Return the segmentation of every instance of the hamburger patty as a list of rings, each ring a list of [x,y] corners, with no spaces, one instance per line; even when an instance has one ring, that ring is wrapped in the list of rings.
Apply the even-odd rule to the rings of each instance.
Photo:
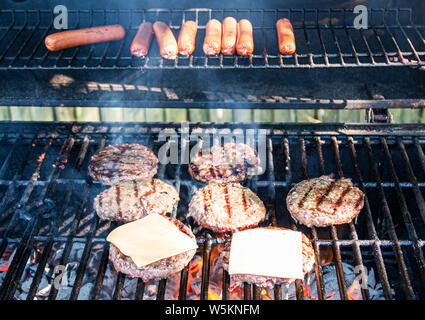
[[[247,178],[262,172],[260,165],[260,160],[255,150],[245,144],[232,142],[221,145],[214,145],[211,149],[198,152],[193,158],[189,166],[189,171],[192,177],[197,180],[205,183],[216,182],[216,183],[241,182]]]
[[[136,277],[141,278],[145,282],[149,281],[150,279],[159,280],[167,277],[182,270],[191,260],[196,253],[196,249],[191,250],[166,258],[157,261],[137,269],[136,264],[132,261],[131,257],[125,255],[115,246],[111,242],[109,252],[109,258],[113,264],[116,271],[124,273],[131,277]],[[192,232],[188,227],[178,220],[170,217],[165,217],[175,224],[178,229],[187,235],[195,241],[196,239]]]
[[[249,189],[242,186],[238,183],[230,183],[226,184],[216,183],[212,183],[198,190],[194,195],[189,205],[189,213],[199,225],[217,232],[230,232],[256,226],[265,218],[266,209],[263,203],[256,194]]]
[[[152,179],[138,182],[132,181],[120,182],[99,194],[94,200],[94,208],[101,219],[106,220],[113,220],[123,222],[130,222],[142,218],[145,214],[155,213],[164,215],[172,211],[174,206],[179,200],[179,196],[174,187],[158,179]]]
[[[273,288],[277,284],[289,284],[296,279],[287,278],[271,277],[255,275],[245,274],[235,274],[229,276],[232,280],[241,284],[244,282],[257,285],[261,287]],[[312,270],[315,261],[314,256],[314,251],[311,244],[310,240],[302,233],[302,248],[303,270],[304,275]],[[219,254],[222,259],[223,267],[227,272],[229,269],[229,261],[230,255],[231,241],[225,242],[225,244],[221,253]],[[285,228],[271,227],[267,227],[264,229],[278,229],[285,230]]]
[[[119,144],[105,147],[102,151],[92,157],[88,167],[89,173],[94,180],[98,180],[107,185],[112,185],[124,181],[132,180],[136,181],[147,180],[151,179],[156,173],[158,160],[152,150],[145,146],[138,144]]]
[[[350,179],[334,179],[329,176],[322,176],[320,177],[302,181],[293,187],[289,192],[286,200],[288,210],[294,219],[307,226],[326,227],[324,226],[344,224],[349,222],[358,215],[364,204],[364,195],[362,191],[354,186]]]

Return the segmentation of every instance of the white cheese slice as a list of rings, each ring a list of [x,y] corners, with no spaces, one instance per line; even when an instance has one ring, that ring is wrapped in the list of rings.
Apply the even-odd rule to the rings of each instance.
[[[304,276],[303,272],[302,249],[302,236],[300,232],[289,230],[276,229],[256,228],[234,233],[232,238],[229,262],[229,274],[246,274],[271,277],[287,278],[302,279]]]
[[[166,258],[197,248],[196,242],[187,235],[179,230],[179,228],[166,218],[158,214],[150,214],[143,218],[123,225],[115,229],[107,236],[107,240],[113,244],[125,255],[130,257],[136,265],[139,268],[159,260]]]

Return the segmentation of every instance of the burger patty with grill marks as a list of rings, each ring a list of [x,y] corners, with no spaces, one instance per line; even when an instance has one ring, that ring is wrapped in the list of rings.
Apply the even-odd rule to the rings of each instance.
[[[245,274],[235,274],[229,276],[232,280],[241,284],[245,282],[256,285],[262,287],[273,288],[277,284],[289,284],[296,280],[290,278],[270,277],[257,275]],[[303,271],[304,275],[312,270],[315,261],[314,256],[314,251],[311,243],[309,239],[302,233],[302,261]],[[230,256],[231,240],[225,243],[222,251],[221,251],[220,256],[222,259],[223,267],[227,272],[229,269],[229,260]],[[273,227],[267,227],[264,229],[274,229],[285,230],[285,228]]]
[[[158,280],[169,277],[171,275],[181,271],[192,259],[196,252],[196,249],[189,250],[170,257],[164,258],[139,268],[136,265],[130,257],[125,255],[115,246],[111,242],[109,252],[109,258],[113,264],[116,271],[124,273],[131,277],[136,277],[141,278],[145,283],[151,279]],[[165,217],[172,222],[179,230],[187,235],[195,241],[197,241],[193,233],[188,227],[178,220],[171,217]]]
[[[302,181],[293,187],[289,192],[286,201],[288,210],[294,219],[300,223],[310,227],[314,226],[319,227],[323,227],[333,225],[338,225],[348,223],[358,215],[364,204],[364,194],[361,190],[354,186],[350,179],[334,179],[330,176],[322,176],[320,177]]]
[[[158,160],[153,151],[147,147],[139,144],[118,144],[105,147],[102,151],[92,157],[88,167],[89,173],[94,180],[98,180],[107,185],[112,185],[124,181],[135,180],[133,181],[150,180],[156,173]]]
[[[142,218],[145,214],[155,213],[164,215],[172,211],[174,206],[179,200],[179,195],[173,186],[158,179],[153,179],[138,182],[134,181],[128,181],[119,183],[100,193],[94,200],[94,208],[101,219],[106,220],[111,220],[123,222],[130,222]]]
[[[194,195],[189,205],[189,213],[199,225],[219,233],[227,232],[231,232],[257,226],[265,218],[266,210],[265,206],[258,196],[249,189],[244,187],[238,183],[229,183],[225,184],[219,183],[212,183],[198,190]]]
[[[211,149],[198,152],[193,158],[189,166],[189,172],[194,179],[206,183],[214,182],[217,183],[240,182],[244,181],[245,179],[257,174],[261,174],[262,170],[260,166],[260,160],[256,151],[246,144],[240,143],[234,143],[232,142],[221,145],[214,145]]]

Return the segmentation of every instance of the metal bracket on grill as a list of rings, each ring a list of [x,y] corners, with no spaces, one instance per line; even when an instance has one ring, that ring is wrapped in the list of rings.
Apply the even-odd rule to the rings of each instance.
[[[391,123],[393,119],[391,114],[389,110],[386,108],[378,108],[380,109],[374,108],[367,108],[366,111],[366,121],[369,123]],[[371,84],[365,84],[365,87],[367,92],[371,99],[376,100],[385,100],[385,97],[381,94],[379,92],[375,85]]]
[[[377,109],[369,108],[367,109],[366,110],[366,121],[369,123],[391,123],[393,119],[392,115],[388,109]]]

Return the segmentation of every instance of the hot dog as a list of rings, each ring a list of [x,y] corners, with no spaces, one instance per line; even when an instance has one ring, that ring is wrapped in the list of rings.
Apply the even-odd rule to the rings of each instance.
[[[152,39],[153,31],[152,23],[148,22],[143,22],[140,26],[136,35],[132,43],[130,50],[132,55],[139,57],[145,56],[148,53],[150,45]]]
[[[222,34],[221,51],[223,55],[233,55],[235,52],[236,45],[237,29],[237,22],[235,18],[231,17],[227,17],[223,20],[222,27]]]
[[[203,50],[206,55],[210,56],[219,54],[221,49],[221,37],[222,33],[221,22],[215,19],[212,19],[207,23],[206,28],[205,37],[203,45]]]
[[[164,22],[158,21],[153,24],[153,29],[160,49],[160,53],[163,58],[168,59],[176,59],[178,52],[177,42],[171,29]]]
[[[179,54],[186,56],[192,54],[195,48],[195,43],[197,31],[197,23],[194,21],[189,20],[184,23],[180,31],[178,39],[178,46]]]
[[[276,27],[278,39],[279,53],[287,55],[294,54],[296,50],[296,46],[293,28],[291,23],[288,19],[284,18],[283,19],[279,19],[276,23]]]
[[[237,33],[237,37],[236,50],[239,55],[243,56],[247,56],[251,55],[254,49],[253,33],[253,29],[252,25],[249,20],[243,19],[238,22]]]
[[[45,38],[45,44],[46,48],[50,51],[56,51],[78,46],[102,42],[118,40],[124,38],[125,34],[124,28],[120,25],[110,25],[106,26],[102,26],[75,30],[71,30],[55,33],[50,35]]]

